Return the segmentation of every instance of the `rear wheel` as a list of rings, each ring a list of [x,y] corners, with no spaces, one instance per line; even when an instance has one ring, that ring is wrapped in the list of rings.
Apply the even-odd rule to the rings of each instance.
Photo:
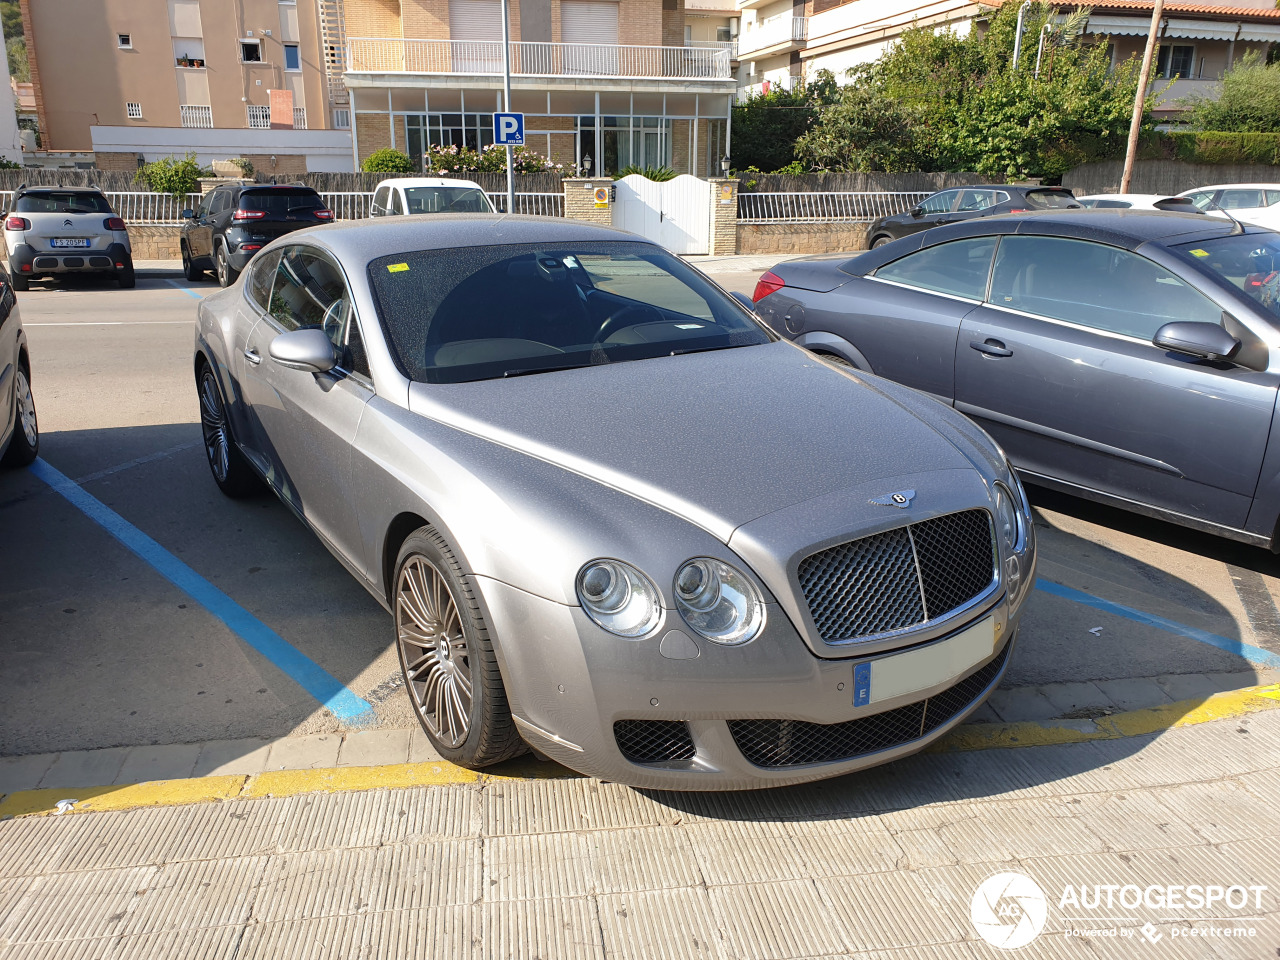
[[[24,292],[29,290],[29,277],[21,273],[16,266],[10,265],[10,281],[15,291]]]
[[[235,443],[215,372],[209,363],[205,362],[201,367],[198,382],[202,434],[208,462],[215,481],[225,495],[232,498],[243,498],[261,491],[261,481]]]
[[[7,467],[20,467],[28,465],[36,459],[39,449],[38,423],[28,368],[24,359],[20,364],[15,379],[15,400],[16,404],[14,430],[8,447],[1,462]]]
[[[196,268],[191,257],[189,249],[186,243],[182,241],[181,246],[181,253],[183,270],[185,278],[189,281],[195,281],[202,278],[204,271]]]
[[[879,236],[873,240],[871,247],[874,249],[882,246],[892,241],[891,238],[887,236]]]
[[[399,552],[393,598],[397,645],[408,694],[420,723],[442,758],[462,766],[476,768],[491,765],[527,750],[514,725],[487,627],[472,589],[449,545],[433,528],[423,526],[408,537]]]
[[[136,282],[136,278],[134,266],[131,258],[124,260],[124,266],[118,269],[116,273],[116,277],[119,287],[125,289],[135,288]]]
[[[240,273],[231,265],[225,244],[219,241],[216,248],[215,259],[216,271],[219,284],[224,288],[232,285]]]

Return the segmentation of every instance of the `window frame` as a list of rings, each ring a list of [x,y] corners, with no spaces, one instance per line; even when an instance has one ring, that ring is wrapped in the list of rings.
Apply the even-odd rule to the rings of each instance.
[[[302,72],[302,67],[300,45],[297,43],[282,43],[284,63],[283,69],[287,72]],[[289,52],[292,50],[296,66],[289,66]]]
[[[922,211],[921,216],[937,216],[947,213],[954,212],[959,201],[963,188],[950,188],[945,190],[939,191],[922,201],[919,206]],[[952,198],[945,209],[936,211],[930,211],[925,209],[925,205],[931,200],[948,195],[950,194]]]
[[[132,42],[132,35],[129,33],[119,33],[116,35],[117,39],[117,48],[121,50],[130,50],[134,49]]]
[[[246,64],[263,63],[262,48],[261,40],[256,38],[239,38],[240,55],[239,58],[241,64]],[[245,47],[252,46],[256,48],[258,52],[257,59],[251,60],[245,59]]]
[[[1189,71],[1185,74],[1177,74],[1177,79],[1194,79],[1196,58],[1196,44],[1172,43],[1167,44],[1161,43],[1156,56],[1157,79],[1173,79],[1174,75],[1171,71],[1173,59],[1173,51],[1177,49],[1187,49],[1191,50]]]
[[[368,362],[367,338],[365,337],[349,276],[339,259],[328,251],[308,243],[297,242],[284,245],[271,253],[278,253],[268,294],[268,302],[274,293],[279,276],[279,265],[291,251],[325,261],[334,269],[341,280],[347,295],[348,310],[341,339],[342,345],[334,344],[339,360],[329,372],[335,378],[340,375],[354,379],[368,386],[369,390],[374,390],[371,369],[369,374],[344,366],[344,348],[350,348],[350,326],[354,323]],[[302,329],[301,325],[289,329],[269,310],[269,301],[267,306],[259,308],[264,319],[283,331]]]
[[[139,120],[144,118],[141,102],[130,101],[126,101],[126,119],[133,120]]]
[[[927,295],[933,295],[968,304],[981,305],[987,302],[990,293],[992,274],[1002,238],[1002,234],[963,237],[923,247],[878,267],[866,278]],[[942,247],[955,243],[989,241],[994,241],[981,297],[976,299],[952,292],[937,290],[908,283],[902,280],[880,276],[879,271],[925,253],[938,251]]]

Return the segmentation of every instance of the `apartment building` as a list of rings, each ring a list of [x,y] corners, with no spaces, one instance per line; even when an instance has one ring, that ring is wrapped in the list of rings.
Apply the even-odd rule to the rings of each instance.
[[[277,165],[282,173],[306,169],[307,152],[325,154],[319,145],[331,140],[327,151],[349,156],[348,135],[293,137],[295,131],[330,131],[343,120],[344,93],[325,57],[325,21],[323,0],[21,0],[38,121],[46,151],[98,151],[99,166],[133,168],[143,159],[195,149],[202,159],[258,151],[264,168]]]
[[[754,95],[775,86],[789,87],[809,81],[819,69],[828,69],[843,83],[850,68],[874,61],[909,27],[921,26],[961,33],[983,28],[992,3],[982,4],[965,0],[775,0],[735,0],[743,15],[739,40],[738,96]],[[1161,92],[1156,118],[1173,120],[1183,108],[1178,101],[1194,94],[1211,95],[1224,70],[1253,49],[1265,55],[1273,42],[1280,42],[1280,12],[1271,0],[1226,0],[1220,3],[1171,0],[1165,4],[1153,81]],[[1150,26],[1153,0],[1103,0],[1092,5],[1085,31],[1087,41],[1107,44],[1114,64],[1142,53]],[[1039,38],[1029,37],[1032,51]],[[1063,3],[1064,12],[1075,6]]]
[[[592,172],[609,173],[630,165],[664,166],[701,176],[716,174],[728,147],[730,110],[735,84],[731,68],[732,36],[728,4],[704,9],[730,30],[728,40],[695,41],[686,7],[687,0],[510,0],[512,109],[525,114],[526,144],[570,169],[591,159]],[[345,78],[353,109],[352,148],[357,163],[379,148],[395,147],[422,163],[429,144],[483,147],[492,142],[492,113],[502,109],[503,59],[500,0],[344,0]]]

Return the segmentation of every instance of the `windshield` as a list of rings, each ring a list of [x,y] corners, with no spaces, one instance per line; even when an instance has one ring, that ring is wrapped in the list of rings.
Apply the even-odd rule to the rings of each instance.
[[[441,187],[410,187],[404,189],[408,214],[420,214],[445,212],[456,213],[491,213],[492,209],[485,194],[477,188]]]
[[[377,311],[401,369],[413,380],[430,383],[456,383],[765,343],[773,339],[743,307],[677,258],[649,244],[629,242],[586,242],[577,244],[505,245],[411,252],[379,258],[368,265]]]
[[[113,212],[105,197],[98,193],[88,192],[54,191],[30,191],[17,198],[14,209],[17,213],[51,213],[74,214],[96,213],[109,214]]]
[[[1068,209],[1081,207],[1079,203],[1070,192],[1062,190],[1034,190],[1026,193],[1026,201],[1028,206],[1037,209]]]
[[[1280,318],[1280,235],[1272,233],[1242,234],[1175,246],[1174,250],[1216,277],[1229,283],[1263,306],[1274,317]]]
[[[318,194],[309,189],[288,189],[272,188],[268,190],[250,191],[242,192],[238,205],[239,209],[262,211],[278,215],[293,213],[307,212],[324,208],[324,204]]]

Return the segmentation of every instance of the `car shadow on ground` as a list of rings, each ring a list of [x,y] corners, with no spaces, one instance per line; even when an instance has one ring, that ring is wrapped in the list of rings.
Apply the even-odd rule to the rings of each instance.
[[[170,744],[343,730],[342,725],[288,676],[33,474],[22,470],[0,472],[0,699],[7,705],[0,722],[0,752],[7,756],[147,744]],[[373,707],[382,726],[404,728],[413,723],[399,679],[389,615],[288,510],[269,494],[236,502],[220,495],[209,474],[197,424],[46,433],[42,454],[49,463],[182,561]],[[1087,771],[1159,739],[1149,737],[1057,748],[1050,763],[1018,749],[968,753],[977,776],[931,777],[932,753],[814,785],[738,795],[654,794],[676,809],[718,817],[748,816],[766,807],[772,816],[812,816],[822,810],[847,812],[864,803],[912,805],[963,796],[978,798]],[[1098,637],[1086,629],[1099,613],[1080,614],[1067,600],[1037,592],[1030,600],[1008,677],[1021,684],[1153,676],[1192,661],[1199,672],[1229,675],[1245,687],[1257,679],[1248,660],[1147,625],[1118,621]],[[1042,523],[1041,553],[1088,553],[1096,581],[1083,586],[1098,592],[1109,577],[1122,590],[1125,577],[1164,590],[1206,630],[1239,641],[1241,632],[1229,611],[1193,583]],[[557,775],[556,766],[526,758],[490,770],[494,773]],[[1186,712],[1203,702],[1202,696],[1178,704]]]

